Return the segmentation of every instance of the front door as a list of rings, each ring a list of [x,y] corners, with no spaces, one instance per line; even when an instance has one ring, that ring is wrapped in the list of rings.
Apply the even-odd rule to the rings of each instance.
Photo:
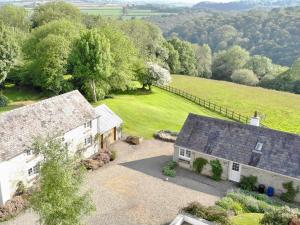
[[[230,162],[229,171],[229,180],[236,182],[240,182],[241,170],[241,165],[238,163],[234,162]]]

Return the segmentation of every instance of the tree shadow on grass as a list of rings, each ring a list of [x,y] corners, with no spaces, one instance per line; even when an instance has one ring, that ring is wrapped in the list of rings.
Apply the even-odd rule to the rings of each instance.
[[[153,92],[146,89],[141,88],[137,88],[137,89],[122,91],[116,91],[111,94],[126,95],[149,95],[153,93]]]
[[[193,190],[220,197],[223,197],[229,189],[233,188],[233,184],[229,182],[225,181],[216,182],[209,178],[204,176],[199,175],[191,171],[178,167],[177,166],[176,173],[177,174],[175,178],[168,177],[168,182],[188,188]],[[165,180],[167,177],[162,174],[162,168],[168,161],[172,160],[172,156],[163,155],[157,157],[147,158],[139,160],[123,163],[119,164],[128,168],[141,172],[150,176]]]

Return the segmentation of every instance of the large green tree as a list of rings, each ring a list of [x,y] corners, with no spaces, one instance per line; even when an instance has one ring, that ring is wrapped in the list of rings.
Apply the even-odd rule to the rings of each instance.
[[[210,78],[212,75],[211,66],[212,68],[212,52],[210,48],[206,43],[205,45],[201,46],[197,45],[193,45],[195,52],[196,57],[197,65],[198,76],[208,78]]]
[[[182,74],[195,76],[197,75],[196,60],[195,52],[193,48],[191,43],[184,41],[181,40],[177,38],[172,38],[174,39],[169,40],[169,42],[179,54],[180,68],[179,72]]]
[[[72,44],[76,37],[79,37],[79,33],[82,28],[76,23],[65,20],[57,20],[48,23],[33,30],[29,38],[26,42],[24,48],[25,56],[28,62],[28,66],[26,69],[29,71],[23,75],[22,79],[24,83],[33,85],[40,88],[45,91],[49,91],[55,94],[57,94],[63,91],[63,86],[67,83],[63,78],[66,73],[67,75],[68,63],[68,59],[72,48]]]
[[[111,75],[112,69],[112,57],[109,40],[102,34],[101,34],[96,30],[89,30],[82,33],[79,39],[75,43],[71,58],[71,62],[73,66],[73,72],[76,79],[80,80],[81,86],[87,97],[95,102],[97,101],[99,97],[103,97],[107,92],[109,88],[108,80]]]
[[[1,21],[6,25],[15,28],[17,28],[24,31],[28,31],[28,30],[30,26],[30,22],[28,14],[25,8],[24,7],[20,7],[9,4],[5,5],[0,8],[0,21]]]
[[[76,7],[69,3],[62,1],[52,1],[54,2],[49,2],[45,4],[42,4],[34,8],[34,13],[33,11],[32,17],[33,27],[35,27],[43,25],[50,22],[50,21],[62,19],[66,19],[70,20],[74,22],[78,22],[81,20],[81,16],[79,8]]]
[[[257,76],[260,81],[264,76],[265,76],[273,73],[274,67],[271,59],[270,59],[264,56],[256,55],[252,57],[251,57],[249,61],[246,63],[245,68],[246,68],[253,71]]]
[[[120,30],[113,24],[106,24],[108,25],[103,25],[98,29],[100,33],[104,35],[109,41],[112,60],[111,75],[109,79],[109,83],[110,87],[114,90],[124,90],[132,85],[132,81],[134,80],[135,76],[134,68],[135,64],[138,59],[138,51],[135,47],[132,41]]]
[[[226,80],[230,80],[231,74],[232,76],[233,71],[240,69],[242,69],[249,60],[250,59],[250,55],[248,51],[244,49],[239,46],[234,46],[226,51],[222,51],[217,53],[214,57],[212,69],[213,77],[215,79]]]
[[[31,200],[33,210],[39,215],[41,224],[46,225],[81,225],[82,218],[90,213],[94,208],[90,195],[81,191],[81,187],[84,179],[84,168],[78,165],[78,159],[70,154],[63,144],[56,140],[51,139],[47,140],[37,140],[34,145],[35,154],[40,154],[45,158],[41,164],[40,173],[40,190],[34,193],[30,200]]]
[[[4,82],[7,77],[8,72],[9,72],[14,65],[17,59],[19,48],[16,41],[14,37],[13,31],[9,28],[5,26],[2,24],[0,24],[0,85]]]
[[[177,50],[176,51],[172,44],[166,41],[165,44],[165,46],[168,51],[168,56],[167,63],[171,73],[176,74],[176,73],[180,73],[181,64],[179,60],[179,54]]]

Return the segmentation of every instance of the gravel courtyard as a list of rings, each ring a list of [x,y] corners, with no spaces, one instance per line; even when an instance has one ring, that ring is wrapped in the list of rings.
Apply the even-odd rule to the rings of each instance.
[[[176,178],[169,178],[169,181],[165,181],[161,171],[162,166],[168,161],[172,159],[173,148],[173,144],[153,140],[149,141],[145,141],[139,146],[131,146],[123,142],[116,143],[112,148],[118,152],[118,156],[117,160],[106,166],[96,171],[89,172],[85,184],[85,189],[93,191],[93,199],[97,209],[93,214],[85,219],[86,224],[91,225],[161,225],[167,224],[174,219],[180,209],[192,201],[198,201],[205,205],[213,205],[215,201],[225,194],[226,190],[231,188],[231,184],[226,182],[216,183],[207,178],[199,176],[195,174],[182,169],[178,169]],[[37,216],[29,210],[16,218],[7,222],[1,223],[1,225],[33,225],[37,224]]]

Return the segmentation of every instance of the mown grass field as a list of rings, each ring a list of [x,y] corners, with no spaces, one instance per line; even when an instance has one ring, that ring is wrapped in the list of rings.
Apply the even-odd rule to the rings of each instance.
[[[181,128],[189,112],[197,113],[198,114],[212,117],[223,118],[219,115],[211,112],[199,106],[180,97],[157,88],[153,88],[153,92],[150,94],[145,94],[141,93],[137,94],[123,94],[117,95],[112,99],[107,99],[99,102],[95,105],[105,103],[125,121],[124,128],[125,133],[136,135],[140,135],[148,139],[152,137],[155,132],[164,129],[175,131],[179,131]]]
[[[251,117],[253,114],[256,110],[267,117],[263,120],[264,124],[271,128],[283,131],[300,134],[300,95],[270,90],[257,87],[251,87],[222,81],[218,81],[187,76],[175,75],[174,74],[171,86],[184,90],[201,98],[206,99],[218,104],[229,108],[243,115]]]

